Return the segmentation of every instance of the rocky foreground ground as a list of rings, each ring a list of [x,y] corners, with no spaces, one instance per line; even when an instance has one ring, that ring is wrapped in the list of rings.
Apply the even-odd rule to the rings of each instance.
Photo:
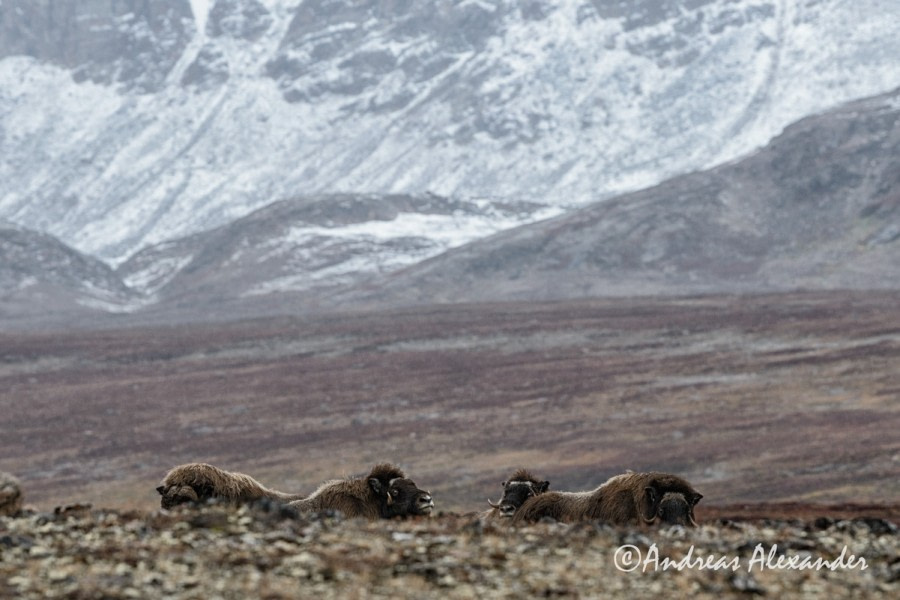
[[[372,597],[469,598],[575,597],[591,598],[763,596],[767,597],[836,598],[846,597],[895,598],[900,594],[900,536],[895,522],[878,518],[739,521],[716,519],[693,529],[624,529],[592,524],[568,525],[544,523],[517,529],[496,526],[472,516],[440,515],[430,519],[388,522],[345,520],[336,515],[302,516],[271,505],[241,507],[212,505],[165,511],[119,511],[78,507],[0,518],[0,598],[368,598]]]

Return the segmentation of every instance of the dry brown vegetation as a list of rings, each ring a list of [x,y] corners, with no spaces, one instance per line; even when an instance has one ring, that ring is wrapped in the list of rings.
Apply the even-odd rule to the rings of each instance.
[[[169,467],[198,460],[250,474],[278,488],[310,493],[327,478],[361,474],[376,461],[397,461],[420,486],[432,491],[438,510],[480,511],[512,468],[525,466],[551,481],[551,489],[589,489],[625,469],[666,471],[686,477],[704,496],[696,512],[701,523],[707,508],[756,502],[897,503],[900,476],[900,297],[895,293],[820,293],[738,297],[602,300],[536,304],[463,305],[376,313],[269,319],[222,324],[0,335],[0,468],[21,478],[28,503],[43,509],[73,501],[120,509],[152,509],[159,500],[154,488]]]

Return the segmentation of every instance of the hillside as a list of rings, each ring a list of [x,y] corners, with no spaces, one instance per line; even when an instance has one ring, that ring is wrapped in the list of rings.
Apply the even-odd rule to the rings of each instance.
[[[323,298],[336,289],[345,289],[436,255],[501,228],[528,221],[542,206],[528,203],[466,202],[429,195],[332,194],[298,197],[276,202],[220,228],[145,248],[121,265],[115,272],[131,288],[162,307],[192,303],[200,313],[226,301],[248,304],[270,294],[297,292],[304,298]]]
[[[743,160],[669,180],[652,188],[606,201],[554,218],[495,235],[394,274],[373,289],[351,297],[366,297],[377,304],[519,300],[545,300],[583,297],[724,292],[734,293],[798,289],[863,289],[896,288],[900,279],[900,89],[886,95],[855,103],[793,124],[764,148]]]
[[[82,319],[90,313],[116,311],[130,305],[139,306],[141,301],[139,294],[128,287],[108,265],[92,257],[84,255],[49,235],[36,232],[0,221],[0,327],[42,321],[51,315],[59,323],[69,319]]]

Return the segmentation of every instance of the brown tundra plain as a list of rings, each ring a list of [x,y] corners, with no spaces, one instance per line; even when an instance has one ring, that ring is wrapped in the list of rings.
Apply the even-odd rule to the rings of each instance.
[[[589,490],[624,470],[673,472],[689,480],[703,495],[696,518],[759,503],[866,504],[895,504],[900,486],[900,294],[811,293],[732,297],[572,301],[559,303],[467,305],[195,325],[122,327],[88,331],[0,334],[0,469],[18,475],[27,491],[26,503],[45,508],[77,501],[121,509],[149,509],[159,505],[155,486],[171,466],[196,460],[251,474],[269,487],[309,493],[323,480],[361,473],[379,461],[395,462],[433,494],[438,511],[481,511],[513,468],[527,467],[559,490]]]

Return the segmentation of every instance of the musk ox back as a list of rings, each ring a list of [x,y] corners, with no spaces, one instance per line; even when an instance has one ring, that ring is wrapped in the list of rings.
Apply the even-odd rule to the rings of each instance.
[[[433,500],[429,492],[419,489],[414,482],[406,477],[402,470],[392,464],[379,464],[365,477],[327,481],[307,498],[288,503],[289,505],[301,511],[317,512],[330,510],[339,511],[349,518],[360,517],[371,519],[389,518],[400,518],[419,515],[430,515],[434,507]]]
[[[628,473],[615,476],[601,486],[597,502],[592,503],[587,515],[589,519],[599,519],[615,524],[640,523],[649,524],[662,522],[692,526],[696,526],[693,509],[702,497],[685,479],[671,474],[656,472],[647,473]]]
[[[514,516],[514,523],[533,522],[546,517],[565,522],[596,520],[616,525],[665,523],[696,526],[693,509],[702,497],[686,480],[677,476],[660,472],[640,473],[629,472],[611,478],[595,490],[575,493],[559,492],[548,492],[528,500]]]
[[[489,498],[488,503],[492,508],[482,514],[484,518],[503,520],[510,519],[521,506],[530,498],[546,492],[549,487],[549,481],[538,479],[525,469],[517,469],[510,478],[501,483],[503,494],[498,502],[494,503]]]
[[[300,494],[289,494],[270,489],[264,486],[251,476],[240,473],[227,471],[205,463],[189,463],[175,467],[168,472],[161,483],[156,489],[161,496],[161,508],[168,509],[178,504],[203,502],[211,498],[215,498],[236,503],[249,502],[265,498],[283,502],[288,502],[302,498]]]

